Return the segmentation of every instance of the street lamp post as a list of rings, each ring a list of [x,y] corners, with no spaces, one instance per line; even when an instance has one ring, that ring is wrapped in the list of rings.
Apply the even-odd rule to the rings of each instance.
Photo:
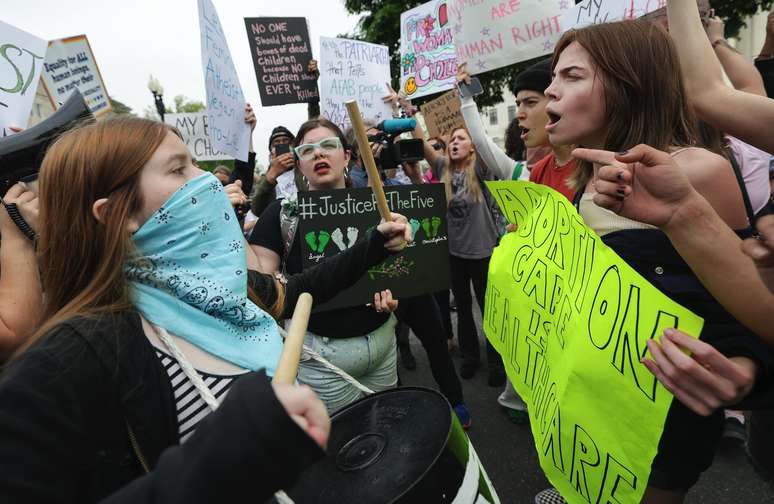
[[[163,88],[157,79],[151,75],[148,84],[148,88],[151,92],[154,98],[156,108],[162,122],[164,121],[165,110],[165,106],[163,100]]]

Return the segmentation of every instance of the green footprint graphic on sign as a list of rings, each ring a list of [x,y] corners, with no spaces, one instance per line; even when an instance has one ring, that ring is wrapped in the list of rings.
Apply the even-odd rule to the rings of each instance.
[[[434,239],[437,235],[442,221],[440,217],[436,216],[435,216],[431,218],[432,236]]]
[[[435,216],[431,218],[427,217],[421,220],[421,225],[427,238],[434,238],[437,236],[442,220],[439,216]]]
[[[420,226],[420,223],[417,219],[413,218],[409,221],[410,226],[411,226],[412,233],[411,235],[413,241]]]
[[[318,253],[323,253],[328,244],[330,240],[330,235],[326,230],[321,230],[318,234],[313,231],[306,233],[305,238],[306,241],[312,251]]]

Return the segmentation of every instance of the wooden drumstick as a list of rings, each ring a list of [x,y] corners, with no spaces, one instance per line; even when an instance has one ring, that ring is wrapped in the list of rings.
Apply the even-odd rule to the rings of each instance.
[[[308,293],[302,293],[298,298],[283,347],[283,348],[272,382],[279,384],[293,384],[296,378],[303,345],[312,306],[313,300],[312,296]]]
[[[361,158],[365,166],[375,196],[378,209],[381,217],[386,223],[392,220],[390,210],[385,195],[381,178],[377,169],[366,130],[357,102],[353,99],[345,103],[359,149]]]
[[[360,154],[365,166],[373,190],[380,215],[387,222],[391,222],[391,213],[385,195],[381,178],[378,172],[366,131],[356,100],[352,100],[345,103],[353,130],[355,134]]]

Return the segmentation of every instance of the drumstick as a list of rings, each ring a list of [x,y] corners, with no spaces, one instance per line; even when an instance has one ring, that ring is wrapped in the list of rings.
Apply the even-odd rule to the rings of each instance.
[[[360,154],[366,169],[381,217],[386,222],[392,222],[391,213],[385,195],[381,178],[378,172],[366,131],[356,100],[350,100],[345,103],[353,130],[355,134]],[[402,247],[406,246],[406,242],[402,242]]]
[[[279,384],[293,384],[296,378],[303,345],[312,306],[313,300],[312,296],[308,293],[302,293],[298,298],[283,347],[283,348],[272,382]]]
[[[392,221],[390,210],[385,195],[381,178],[378,172],[367,136],[366,129],[361,116],[357,102],[353,99],[345,103],[353,130],[355,134],[360,154],[366,168],[371,185],[376,198],[376,202],[381,216],[386,222]]]

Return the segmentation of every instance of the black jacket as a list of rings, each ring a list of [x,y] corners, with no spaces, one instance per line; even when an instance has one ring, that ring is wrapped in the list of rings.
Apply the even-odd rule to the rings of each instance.
[[[76,318],[59,325],[8,366],[0,381],[0,502],[48,503],[121,502],[162,502],[166,503],[227,502],[245,498],[260,503],[282,487],[288,487],[302,469],[324,455],[320,449],[297,427],[277,401],[263,372],[247,374],[236,380],[220,408],[200,422],[194,435],[180,446],[175,406],[170,380],[143,331],[138,313],[130,311],[90,318]],[[356,281],[370,267],[387,258],[383,237],[375,231],[371,237],[341,254],[289,279],[286,289],[286,315],[291,313],[300,292],[311,292],[317,302],[323,302]],[[273,277],[250,272],[250,285],[270,306],[277,299]],[[144,464],[152,470],[145,476]]]

